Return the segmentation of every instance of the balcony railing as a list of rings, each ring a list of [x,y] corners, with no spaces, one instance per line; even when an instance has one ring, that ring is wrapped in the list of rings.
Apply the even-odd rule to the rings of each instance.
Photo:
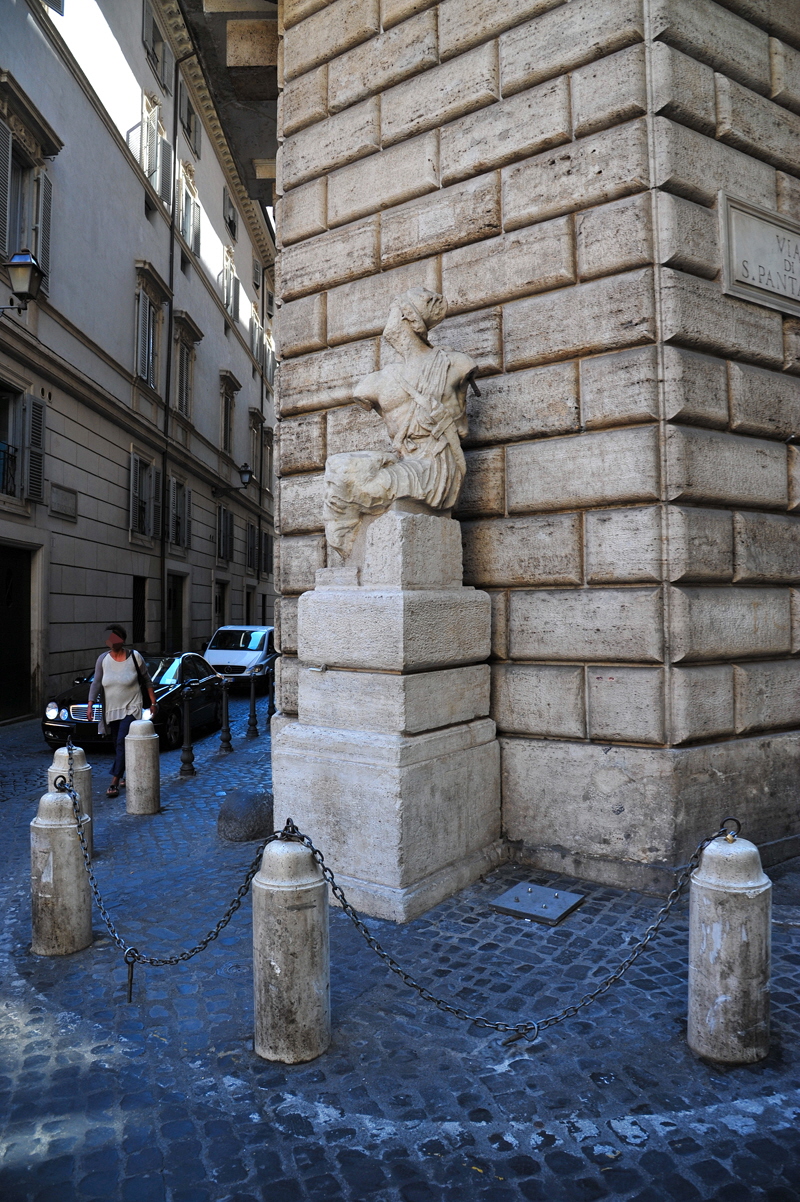
[[[17,463],[18,449],[5,442],[0,442],[0,493],[11,496],[17,496]]]

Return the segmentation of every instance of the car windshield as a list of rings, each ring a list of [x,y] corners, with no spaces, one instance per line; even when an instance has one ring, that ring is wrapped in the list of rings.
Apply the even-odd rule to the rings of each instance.
[[[166,656],[161,658],[153,657],[145,660],[150,675],[154,685],[168,685],[177,683],[180,664],[180,657]]]
[[[265,630],[219,629],[214,635],[206,650],[229,651],[259,651],[263,650],[266,634]]]

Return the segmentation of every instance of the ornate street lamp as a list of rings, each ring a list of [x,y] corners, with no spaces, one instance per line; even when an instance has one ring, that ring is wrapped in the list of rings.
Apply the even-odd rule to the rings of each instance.
[[[18,300],[19,304],[0,307],[0,312],[16,309],[20,313],[26,310],[29,302],[37,298],[45,273],[35,257],[26,247],[11,256],[10,260],[4,265],[9,274],[11,282],[11,290]]]
[[[241,487],[212,487],[211,492],[214,497],[230,495],[241,489],[246,490],[250,483],[253,477],[253,471],[245,461],[238,469],[241,482]]]

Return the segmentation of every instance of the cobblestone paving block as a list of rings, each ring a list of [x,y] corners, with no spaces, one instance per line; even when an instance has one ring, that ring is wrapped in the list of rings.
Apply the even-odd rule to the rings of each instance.
[[[71,957],[46,959],[29,954],[29,826],[51,757],[34,722],[0,729],[6,871],[0,880],[3,919],[0,931],[0,1119],[6,1133],[0,1154],[0,1198],[5,1202],[152,1202],[582,1202],[597,1199],[795,1202],[800,1195],[800,938],[800,861],[776,869],[772,1052],[757,1066],[727,1069],[696,1060],[685,1045],[687,917],[685,904],[625,979],[579,1015],[544,1032],[536,1044],[504,1046],[499,1035],[422,1004],[370,951],[341,911],[331,911],[333,1043],[328,1054],[309,1064],[289,1067],[261,1061],[253,1054],[250,898],[207,951],[176,968],[136,968],[133,1005],[125,1004],[126,968],[96,913],[94,946]],[[434,991],[469,1010],[506,1022],[551,1014],[595,985],[626,952],[660,907],[659,900],[508,865],[404,928],[371,919],[370,926],[389,951]],[[155,956],[192,946],[221,916],[252,859],[257,845],[224,843],[215,834],[219,804],[230,789],[270,787],[269,741],[263,730],[259,740],[245,741],[247,701],[231,703],[235,754],[219,759],[215,734],[196,744],[196,778],[179,779],[179,752],[161,754],[163,814],[143,819],[125,815],[122,801],[96,801],[96,871],[104,897],[127,942]],[[587,901],[559,927],[547,928],[491,912],[489,901],[522,880],[583,892]],[[105,780],[104,756],[91,754],[98,786]]]

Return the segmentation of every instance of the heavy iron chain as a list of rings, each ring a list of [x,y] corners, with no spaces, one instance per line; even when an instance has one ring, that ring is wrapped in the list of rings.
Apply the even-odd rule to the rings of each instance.
[[[741,829],[741,823],[733,817],[725,818],[716,832],[699,843],[656,916],[624,960],[592,990],[561,1010],[538,1021],[530,1020],[515,1024],[495,1021],[480,1015],[474,1015],[434,994],[411,975],[384,949],[347,899],[320,851],[308,836],[301,833],[290,817],[281,832],[275,832],[262,842],[233,900],[215,927],[192,948],[168,957],[152,957],[127,944],[117,930],[105,907],[93,871],[83,829],[78,796],[74,788],[73,746],[70,737],[67,743],[69,766],[69,781],[60,776],[55,783],[56,789],[67,793],[71,799],[85,868],[98,909],[114,942],[119,948],[128,967],[128,1002],[132,999],[133,970],[136,963],[158,966],[171,966],[190,959],[203,950],[220,934],[240,907],[260,866],[264,850],[272,841],[297,841],[307,847],[314,857],[335,898],[367,944],[406,985],[437,1008],[475,1026],[508,1035],[503,1045],[509,1045],[523,1039],[532,1045],[542,1031],[578,1014],[580,1010],[591,1004],[621,978],[645,950],[663,926],[683,892],[706,847],[720,836],[733,843]],[[726,824],[735,823],[736,831],[728,830]]]

